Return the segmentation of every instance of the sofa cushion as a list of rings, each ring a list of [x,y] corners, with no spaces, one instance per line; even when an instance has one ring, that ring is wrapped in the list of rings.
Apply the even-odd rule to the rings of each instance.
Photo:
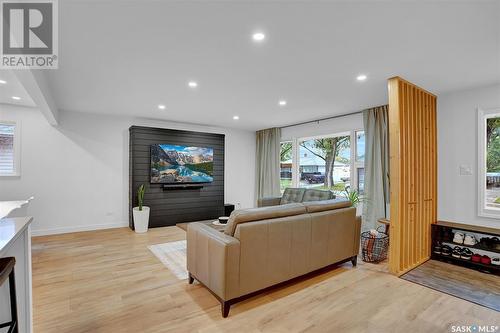
[[[329,200],[334,198],[334,196],[332,192],[328,190],[307,189],[304,194],[302,201],[303,202],[316,201],[325,200]]]
[[[280,204],[282,205],[292,203],[301,203],[306,189],[302,188],[286,188],[281,199]]]
[[[318,212],[343,208],[351,207],[352,205],[350,201],[346,199],[342,198],[343,199],[337,199],[317,201],[306,202],[302,205],[304,205],[307,212],[310,213]]]
[[[303,204],[299,203],[292,203],[283,205],[248,209],[240,210],[233,211],[230,216],[229,220],[225,229],[223,233],[233,236],[235,231],[238,224],[261,220],[278,218],[282,217],[298,215],[306,213],[306,210]]]

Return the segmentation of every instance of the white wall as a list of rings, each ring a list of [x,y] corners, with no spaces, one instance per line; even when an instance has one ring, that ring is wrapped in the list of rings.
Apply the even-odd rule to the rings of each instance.
[[[500,228],[500,220],[479,217],[477,211],[477,108],[489,109],[500,107],[500,85],[491,86],[439,95],[437,112],[438,130],[438,219],[455,222]],[[459,174],[459,165],[471,166],[472,175],[464,176]]]
[[[60,112],[60,125],[56,127],[49,125],[43,116],[37,109],[33,109],[0,105],[0,120],[21,121],[22,138],[21,178],[0,178],[0,200],[22,199],[34,195],[36,199],[30,204],[29,213],[36,218],[33,226],[34,234],[54,233],[124,226],[128,225],[128,129],[131,125],[150,126],[225,134],[225,201],[247,207],[254,206],[255,152],[255,132],[123,117],[107,116],[74,112]]]
[[[282,140],[291,140],[295,138],[307,137],[325,135],[334,134],[353,130],[354,129],[363,129],[363,117],[361,113],[346,116],[328,120],[283,128],[281,136]]]

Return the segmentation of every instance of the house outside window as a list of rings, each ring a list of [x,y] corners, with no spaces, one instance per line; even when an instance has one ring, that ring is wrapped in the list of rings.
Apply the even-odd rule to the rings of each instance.
[[[12,122],[0,121],[0,177],[16,176],[20,176],[20,137],[19,124]]]
[[[500,218],[500,109],[492,110],[483,110],[479,109],[478,112],[478,177],[478,215],[486,217]]]

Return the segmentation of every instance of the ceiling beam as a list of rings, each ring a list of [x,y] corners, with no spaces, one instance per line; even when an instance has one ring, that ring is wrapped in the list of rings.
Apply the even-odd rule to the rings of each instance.
[[[17,70],[13,71],[19,81],[24,87],[27,93],[29,94],[33,101],[51,125],[58,125],[58,119],[59,113],[53,97],[44,74],[43,70],[26,70]]]

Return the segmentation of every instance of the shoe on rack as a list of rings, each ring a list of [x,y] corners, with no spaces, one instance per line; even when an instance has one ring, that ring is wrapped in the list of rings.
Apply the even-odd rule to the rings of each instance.
[[[466,234],[464,240],[463,244],[465,245],[472,246],[476,245],[478,242],[474,235],[468,234]]]
[[[471,261],[473,262],[480,263],[481,261],[481,255],[477,254],[473,254],[471,257]]]
[[[463,244],[464,240],[464,234],[460,232],[455,232],[453,240],[453,243],[462,244]]]
[[[433,249],[433,253],[440,254],[442,253],[442,247],[439,243],[435,245]]]
[[[452,256],[456,258],[460,258],[461,256],[462,248],[461,248],[457,246],[453,248]]]
[[[491,264],[491,258],[486,255],[483,255],[481,258],[481,263],[484,264],[488,265]]]
[[[497,237],[492,237],[491,240],[491,244],[492,242],[491,247],[492,249],[500,251],[500,239]]]
[[[467,260],[470,260],[473,254],[473,253],[470,249],[466,248],[463,248],[461,252],[460,258]]]
[[[450,256],[452,252],[452,251],[451,247],[447,245],[443,245],[441,249],[441,254],[448,256]]]
[[[496,266],[500,266],[500,257],[495,257],[491,259],[491,264]]]

